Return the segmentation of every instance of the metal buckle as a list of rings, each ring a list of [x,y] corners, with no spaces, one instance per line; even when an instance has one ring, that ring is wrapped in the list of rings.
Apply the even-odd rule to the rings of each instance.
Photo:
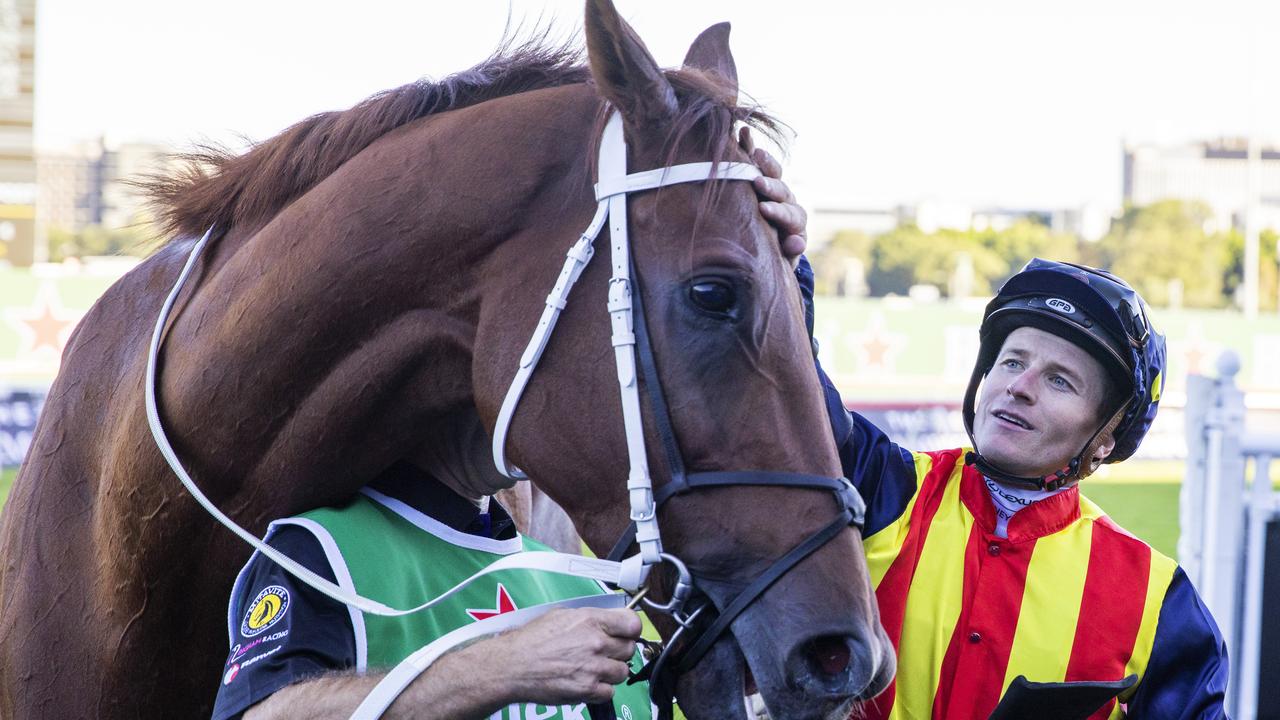
[[[684,607],[691,596],[694,588],[692,575],[685,564],[675,556],[668,553],[661,553],[659,561],[673,564],[678,574],[677,582],[669,601],[665,603],[658,603],[644,597],[642,601],[646,607],[654,611],[670,615],[684,629],[701,608],[688,616],[684,616]]]

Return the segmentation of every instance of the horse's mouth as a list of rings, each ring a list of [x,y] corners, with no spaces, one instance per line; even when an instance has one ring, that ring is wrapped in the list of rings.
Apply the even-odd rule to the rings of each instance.
[[[745,659],[732,635],[727,634],[719,639],[695,667],[677,680],[676,690],[677,700],[682,711],[689,720],[749,720],[752,716],[747,714],[745,697],[757,691],[755,678],[748,667]]]

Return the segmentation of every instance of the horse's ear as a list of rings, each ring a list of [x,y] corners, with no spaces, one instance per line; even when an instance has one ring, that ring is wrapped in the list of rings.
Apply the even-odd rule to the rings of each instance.
[[[591,72],[599,92],[620,111],[629,124],[640,127],[662,123],[672,118],[678,109],[675,93],[646,47],[633,30],[618,14],[610,0],[587,0],[585,30]]]
[[[738,81],[736,64],[729,48],[730,22],[722,22],[707,28],[694,40],[687,53],[683,63],[685,67],[694,68],[716,73],[724,78],[735,96],[738,91]]]

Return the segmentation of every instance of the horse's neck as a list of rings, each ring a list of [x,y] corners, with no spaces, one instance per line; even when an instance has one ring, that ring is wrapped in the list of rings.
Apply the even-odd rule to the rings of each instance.
[[[209,477],[244,479],[267,515],[340,500],[395,460],[413,456],[458,432],[451,419],[473,414],[472,349],[486,292],[504,281],[481,277],[489,257],[511,238],[546,232],[565,236],[565,247],[580,230],[566,193],[587,191],[585,154],[592,118],[583,88],[543,91],[539,107],[522,109],[496,101],[429,119],[383,137],[248,238],[225,250],[174,324],[167,341],[162,393],[177,436],[199,440],[193,451]],[[471,491],[490,481],[474,469],[475,438],[446,442],[434,463],[438,471],[454,470]],[[547,249],[545,258],[523,258],[523,267],[559,264],[559,252]],[[507,309],[509,313],[537,314],[536,303]],[[591,204],[576,203],[588,218]]]
[[[443,483],[457,494],[474,502],[512,486],[514,481],[500,474],[493,463],[489,445],[489,436],[474,408],[467,408],[444,417],[435,427],[429,437],[423,437],[407,459],[415,465]]]

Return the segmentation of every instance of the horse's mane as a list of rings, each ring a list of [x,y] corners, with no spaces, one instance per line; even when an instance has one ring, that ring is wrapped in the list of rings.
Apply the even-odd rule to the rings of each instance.
[[[161,231],[170,236],[199,236],[212,225],[224,232],[234,226],[255,224],[270,218],[383,135],[418,118],[534,90],[587,82],[591,79],[581,48],[567,44],[549,45],[542,37],[517,44],[507,39],[487,60],[437,82],[422,80],[375,94],[349,109],[315,114],[241,154],[213,145],[199,146],[192,152],[179,155],[179,169],[171,173],[147,176],[135,184],[151,199]],[[705,137],[714,139],[710,151],[717,162],[725,156],[734,122],[746,122],[776,136],[778,123],[754,106],[742,106],[717,76],[689,68],[666,71],[681,103],[668,141],[671,154],[698,123],[709,122]]]

